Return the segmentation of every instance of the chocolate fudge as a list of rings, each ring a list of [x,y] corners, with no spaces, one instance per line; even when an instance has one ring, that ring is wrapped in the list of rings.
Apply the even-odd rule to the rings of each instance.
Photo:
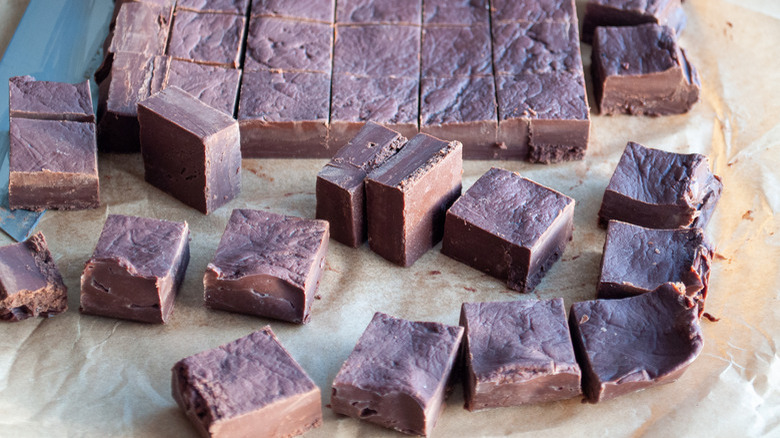
[[[463,333],[463,328],[431,322],[414,322],[397,318],[381,313],[376,313],[352,352],[334,379],[332,387],[331,406],[334,412],[367,421],[408,434],[429,436],[443,408],[447,382],[451,374]]]
[[[652,292],[633,297],[616,300],[600,300],[575,303],[571,308],[569,322],[577,358],[583,373],[583,391],[589,402],[594,403],[678,379],[703,349],[703,337],[699,323],[695,302],[685,295],[685,287],[681,284],[667,283]]]
[[[380,77],[400,77],[419,78],[420,68],[420,44],[421,30],[419,26],[397,25],[361,25],[345,26],[341,25],[337,27],[334,54],[333,74],[344,73],[357,76]]]
[[[245,17],[231,14],[201,13],[183,10],[177,10],[175,15],[167,50],[167,54],[175,58],[204,64],[235,68],[239,68],[245,30]]]
[[[366,204],[369,246],[372,250],[389,261],[404,267],[409,266],[442,239],[446,211],[461,194],[462,144],[457,141],[444,141],[425,134],[418,134],[382,166],[370,174],[366,180]]]
[[[609,220],[618,220],[650,228],[670,229],[684,227],[706,227],[720,197],[723,186],[719,177],[710,172],[707,156],[697,154],[681,154],[648,148],[633,142],[629,142],[606,189],[599,213],[599,224],[605,228]]]
[[[241,70],[198,64],[184,61],[172,60],[166,76],[165,86],[176,86],[197,98],[208,105],[223,112],[228,115],[233,116],[237,103],[241,74]]]
[[[121,10],[121,8],[124,4],[134,2],[139,2],[162,6],[167,6],[173,8],[176,3],[176,0],[114,0],[114,8],[110,25],[109,30],[113,30],[115,26],[117,18]]]
[[[250,0],[177,0],[177,9],[182,10],[187,10],[199,12],[222,13],[240,15],[246,15],[248,11]]]
[[[490,76],[492,72],[492,66],[490,32],[488,25],[466,27],[458,26],[425,27],[422,32],[421,69],[422,78],[447,78],[465,76]]]
[[[525,73],[535,73],[565,71],[577,73],[582,72],[582,62],[580,52],[577,26],[577,22],[525,22],[497,24],[493,26],[493,58],[496,75],[513,75]]]
[[[354,138],[337,152],[332,160],[322,168],[317,177],[316,188],[316,218],[329,221],[331,238],[354,248],[363,244],[367,238],[365,194],[364,181],[367,175],[382,165],[403,147],[407,139],[399,133],[372,122],[367,122]]]
[[[586,5],[585,16],[583,22],[583,31],[582,38],[584,42],[591,43],[596,27],[615,26],[635,26],[648,23],[670,26],[678,35],[686,25],[686,16],[681,4],[681,0],[589,0]]]
[[[491,0],[493,19],[493,23],[514,22],[577,22],[576,8],[574,0]]]
[[[67,310],[67,289],[52,257],[43,234],[39,232],[22,242],[0,247],[0,270],[3,274],[0,278],[0,320],[14,322],[37,316],[48,317],[54,316]]]
[[[92,256],[86,263],[81,279],[81,313],[97,315],[149,323],[166,323],[173,310],[174,300],[184,277],[189,260],[189,229],[187,223],[120,215],[109,215],[106,221]]]
[[[400,23],[418,25],[421,23],[422,1],[418,0],[338,0],[336,3],[336,21],[340,23],[364,23],[387,24],[396,24]]]
[[[488,0],[427,0],[423,2],[423,25],[457,25],[468,26],[481,24],[486,26],[489,22],[489,9]]]
[[[571,398],[581,394],[581,372],[576,360],[566,316],[563,298],[543,301],[529,300],[507,302],[463,303],[461,311],[460,323],[465,329],[463,354],[465,359],[466,375],[464,382],[465,407],[471,411],[482,409],[561,400]]]
[[[245,71],[268,70],[303,71],[330,73],[332,61],[332,51],[333,29],[331,25],[322,23],[301,21],[272,17],[253,17],[250,21],[245,61],[244,66]]]
[[[230,116],[209,106],[177,87],[169,87],[138,104],[138,117],[141,128],[140,138],[146,181],[207,215],[239,195],[241,185],[241,155],[238,123]]]
[[[252,16],[272,16],[292,18],[301,20],[314,21],[329,23],[333,23],[334,19],[334,0],[252,0],[252,7],[251,12]]]
[[[677,45],[675,32],[668,27],[651,24],[629,27],[599,27],[595,32],[592,55],[592,73],[596,100],[602,114],[610,115],[619,113],[654,116],[687,113],[699,99],[701,85],[697,71],[687,58],[685,52]]]
[[[571,198],[507,170],[492,167],[467,190],[447,212],[442,249],[442,253],[459,261],[507,282],[509,288],[522,292],[531,292],[563,253],[572,236],[575,201]]]
[[[269,325],[258,331],[221,346],[180,360],[172,367],[172,396],[202,437],[248,437],[269,438],[297,436],[322,424],[322,414],[320,390],[279,341]]]
[[[94,122],[95,118],[92,103],[89,81],[76,84],[42,81],[37,81],[33,76],[18,76],[9,79],[9,109],[11,118],[19,118],[84,122]]]
[[[120,52],[129,52],[150,55],[163,55],[168,41],[172,14],[172,4],[159,4],[144,2],[126,2],[121,7],[117,16],[108,53],[113,54]]]

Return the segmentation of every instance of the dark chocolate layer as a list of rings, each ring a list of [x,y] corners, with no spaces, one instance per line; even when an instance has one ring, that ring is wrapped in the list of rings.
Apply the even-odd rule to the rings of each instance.
[[[489,26],[485,25],[464,27],[458,26],[427,27],[422,30],[421,68],[423,78],[447,78],[465,76],[479,76],[492,74],[492,65],[490,35]]]
[[[397,25],[361,25],[345,26],[341,25],[337,27],[335,44],[333,73],[373,77],[402,77],[419,78],[420,66],[419,59],[421,30],[419,26]]]
[[[421,16],[422,2],[419,0],[337,0],[336,21],[340,23],[362,23],[385,24],[399,24],[397,23],[418,25],[421,21]]]
[[[283,17],[329,23],[333,23],[334,19],[334,0],[297,0],[293,1],[287,0],[252,0],[252,7],[251,12],[252,16],[272,16]]]
[[[624,26],[629,27],[649,23],[669,26],[679,35],[685,26],[687,21],[685,13],[681,5],[681,0],[592,0],[587,2],[583,25],[582,38],[584,42],[591,43],[596,27],[617,26]]]
[[[63,120],[83,122],[95,122],[95,117],[92,103],[89,80],[78,84],[72,84],[56,82],[38,81],[31,76],[18,76],[9,79],[9,105],[10,117],[14,117],[53,120]]]
[[[333,27],[322,23],[299,21],[273,17],[253,17],[250,21],[244,70],[248,71],[263,70],[308,71],[330,73],[332,61],[331,57],[332,53]]]
[[[182,10],[176,12],[168,45],[167,54],[177,59],[186,60],[212,65],[216,65],[233,68],[238,68],[243,47],[243,40],[245,29],[245,17],[229,14],[199,13]]]
[[[465,26],[474,25],[487,25],[489,22],[489,9],[488,0],[427,0],[423,2],[423,25],[461,25]]]

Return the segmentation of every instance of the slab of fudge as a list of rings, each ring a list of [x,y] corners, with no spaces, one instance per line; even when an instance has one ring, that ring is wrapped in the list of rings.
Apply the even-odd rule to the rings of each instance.
[[[581,394],[581,373],[575,357],[564,305],[563,298],[542,301],[530,300],[503,302],[463,303],[461,311],[460,324],[465,330],[463,350],[467,375],[464,382],[465,407],[471,411],[490,408],[556,401],[571,398]]]
[[[77,84],[43,81],[37,81],[33,76],[17,76],[9,79],[9,105],[10,117],[51,120],[64,120],[82,122],[94,122],[95,118],[92,103],[89,81]]]
[[[398,25],[354,25],[348,26],[338,25],[336,32],[334,55],[333,73],[373,77],[404,77],[419,78],[420,68],[420,44],[421,30],[420,26]]]
[[[265,317],[301,324],[307,323],[310,318],[310,311],[320,280],[328,247],[329,226],[326,221],[300,218],[256,210],[236,209],[232,213],[213,260],[208,266],[204,277],[205,303],[207,307]]]
[[[176,0],[114,0],[114,8],[109,28],[112,32],[116,23],[117,18],[121,10],[121,8],[124,4],[134,2],[139,2],[168,7],[173,8],[176,3]]]
[[[583,374],[583,391],[589,402],[595,403],[660,384],[676,381],[696,358],[703,348],[703,337],[699,323],[696,303],[685,295],[685,288],[683,284],[666,283],[652,292],[624,299],[586,301],[573,304],[569,319],[575,351]]]
[[[677,44],[674,32],[671,28],[652,24],[626,27],[599,27],[595,33],[592,56],[592,73],[594,84],[594,94],[602,114],[625,114],[654,116],[687,113],[699,99],[701,85],[697,71]]]
[[[493,26],[493,55],[495,72],[499,75],[512,75],[526,73],[533,73],[565,71],[579,73],[583,70],[576,22],[546,22],[525,22],[497,24]]]
[[[370,174],[366,180],[366,204],[369,246],[372,250],[389,261],[404,267],[409,266],[442,239],[446,211],[461,194],[462,144],[457,141],[444,141],[426,134],[418,134],[382,166]]]
[[[582,40],[587,43],[592,42],[596,27],[615,26],[635,26],[650,23],[669,26],[678,34],[684,29],[687,19],[680,0],[589,0],[586,5],[583,27]]]
[[[250,21],[244,69],[246,71],[264,70],[307,71],[327,73],[331,72],[332,56],[333,29],[330,24],[302,21],[273,17],[253,17]]]
[[[166,323],[173,310],[174,302],[189,262],[189,229],[186,222],[177,222],[123,215],[108,215],[92,257],[86,263],[81,279],[80,309],[82,313],[150,323]]]
[[[488,76],[492,74],[491,43],[489,25],[477,25],[475,26],[445,26],[427,27],[422,30],[421,73],[423,78],[447,78],[455,76]]]
[[[415,322],[393,317],[382,313],[376,313],[357,343],[354,349],[334,379],[332,387],[331,406],[334,412],[367,421],[408,434],[429,436],[443,408],[447,382],[452,371],[463,333],[463,328],[431,322]]]
[[[577,19],[575,1],[573,0],[491,0],[493,23],[512,22],[572,22],[576,23]]]
[[[174,85],[138,103],[138,116],[141,128],[140,136],[142,156],[144,163],[146,181],[206,215],[237,197],[241,188],[241,154],[238,121],[223,112],[207,105]]]
[[[316,21],[328,23],[334,23],[334,0],[252,0],[252,7],[251,12],[252,16],[274,16],[292,18],[301,20]]]
[[[167,54],[175,58],[204,64],[235,68],[239,68],[245,30],[245,20],[243,16],[228,14],[200,13],[183,10],[177,10],[171,31]]]
[[[237,103],[241,74],[241,70],[199,64],[176,60],[171,60],[164,86],[176,86],[197,98],[208,105],[233,117]]]
[[[404,24],[410,24],[417,25],[421,24],[422,4],[421,0],[338,0],[336,3],[336,22],[343,23]]]
[[[140,53],[148,55],[160,55],[164,54],[170,31],[173,8],[169,1],[162,4],[151,2],[140,2],[135,1],[123,3],[117,16],[113,30],[113,36],[107,52],[113,54],[120,52]]]
[[[243,75],[238,113],[238,118],[241,134],[241,150],[244,158],[317,158],[330,157],[336,150],[329,150],[327,143],[331,82],[329,74],[308,72],[280,72],[262,71],[254,72],[246,71]]]
[[[700,154],[679,154],[645,147],[633,142],[629,142],[606,189],[599,213],[599,224],[605,228],[609,220],[618,220],[650,228],[671,229],[685,227],[706,227],[721,195],[723,186],[720,178],[710,171],[707,157]]]
[[[368,174],[385,163],[388,159],[400,150],[407,141],[406,137],[395,131],[373,122],[367,122],[354,138],[336,153],[331,161],[318,173],[316,185],[316,218],[329,221],[331,238],[349,246],[357,247],[363,244],[367,238],[365,194],[364,181]]]
[[[240,15],[246,15],[248,11],[250,0],[177,0],[177,9],[211,13],[222,13]]]
[[[488,0],[426,0],[423,4],[423,25],[460,25],[464,26],[479,25],[487,25],[490,21]]]
[[[0,270],[3,274],[0,278],[0,321],[15,322],[36,316],[48,317],[55,316],[67,310],[67,289],[52,257],[43,234],[39,232],[22,242],[0,247]]]

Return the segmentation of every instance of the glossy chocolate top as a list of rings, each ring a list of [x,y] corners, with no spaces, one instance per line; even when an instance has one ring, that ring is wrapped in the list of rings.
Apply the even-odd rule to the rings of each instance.
[[[179,59],[190,60],[212,65],[221,65],[233,68],[238,68],[239,64],[245,27],[245,17],[231,14],[199,13],[182,10],[176,12],[167,53],[169,55]]]
[[[461,123],[482,121],[491,122],[495,125],[497,116],[497,108],[496,104],[494,78],[489,76],[484,77],[462,77],[427,79],[422,79],[421,123],[423,127],[432,125],[454,123]]]
[[[94,116],[89,81],[76,84],[42,81],[37,81],[33,76],[17,76],[9,79],[9,108],[11,117],[19,117],[54,120],[66,120],[87,122],[94,121]]]
[[[54,267],[43,234],[39,232],[32,236],[28,240],[0,247],[0,300],[23,291],[35,291],[43,288],[52,282],[61,284],[62,280],[60,275]]]
[[[53,172],[89,174],[97,179],[97,156],[95,138],[95,123],[63,121],[24,119],[11,117],[9,131],[12,148],[9,165],[12,172]]]
[[[577,18],[576,9],[574,0],[491,0],[494,22],[515,22],[519,21],[534,22],[550,21],[559,22],[574,22]]]
[[[493,56],[496,74],[537,73],[555,71],[566,71],[578,73],[583,70],[579,44],[578,30],[576,23],[566,22],[523,22],[498,24],[493,27]]]
[[[613,76],[633,76],[650,74],[664,71],[674,68],[682,68],[680,51],[677,45],[675,32],[671,28],[654,24],[646,24],[637,26],[613,27],[597,27],[595,37],[597,43],[593,45],[604,77]]]
[[[369,173],[383,164],[403,147],[407,140],[400,133],[373,122],[368,121],[354,138],[336,153],[329,164],[335,166],[350,166]]]
[[[340,23],[373,23],[388,24],[392,23],[417,24],[421,23],[421,14],[422,2],[419,0],[337,0],[336,21]]]
[[[355,26],[338,26],[336,34],[333,72],[372,77],[404,77],[419,78],[420,64],[419,59],[421,30],[419,26],[397,25],[359,25]]]
[[[421,58],[422,66],[422,77],[442,77],[447,78],[455,76],[483,76],[492,74],[491,44],[489,26],[484,25],[466,27],[456,26],[428,27],[423,29]]]
[[[361,122],[370,121],[389,124],[417,124],[418,114],[418,102],[419,86],[417,78],[393,78],[389,77],[381,78],[360,77],[349,75],[333,75],[333,96],[331,112],[331,120]]]
[[[643,15],[656,16],[656,17],[668,11],[671,6],[679,5],[680,1],[678,0],[590,0],[590,3],[623,11],[638,13]]]
[[[245,70],[298,70],[330,73],[331,65],[333,30],[332,26],[324,23],[298,21],[289,19],[273,17],[253,17],[250,21],[246,55],[244,66]]]
[[[410,187],[438,163],[451,154],[462,152],[462,144],[457,141],[447,142],[426,134],[419,134],[407,142],[401,151],[388,160],[384,165],[370,174],[367,178],[374,182],[388,186],[394,186],[404,190]]]
[[[266,71],[250,72],[246,71],[243,76],[238,114],[238,120],[251,120],[256,119],[271,122],[310,121],[328,121],[330,91],[330,78],[327,74],[303,72],[274,72]]]
[[[125,52],[140,53],[148,55],[163,55],[169,35],[172,6],[143,2],[128,2],[123,4],[117,16],[112,40],[108,50],[111,53]]]
[[[226,13],[241,15],[246,15],[250,0],[177,0],[177,9],[183,9],[201,12]]]
[[[227,128],[236,123],[232,117],[219,110],[207,105],[190,94],[175,86],[171,86],[151,96],[137,105],[142,107],[179,126],[199,138],[204,138],[215,134]]]
[[[423,20],[424,24],[447,25],[462,25],[467,26],[480,24],[487,25],[489,22],[489,9],[488,0],[425,0],[423,3]]]
[[[231,69],[215,66],[211,66],[176,60],[171,60],[166,81],[166,86],[177,86],[212,107],[232,116],[237,103],[238,91],[242,71],[235,69]]]
[[[251,12],[252,16],[276,16],[332,23],[334,20],[334,0],[252,0],[252,8]]]
[[[497,76],[499,120],[504,120],[516,118],[554,120],[589,120],[589,113],[583,76],[579,74],[573,74],[565,72],[552,72],[538,74],[528,73],[512,76]]]

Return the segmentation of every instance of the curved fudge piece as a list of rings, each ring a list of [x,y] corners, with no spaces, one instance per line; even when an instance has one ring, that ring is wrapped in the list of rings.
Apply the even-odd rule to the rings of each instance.
[[[274,16],[329,23],[333,23],[334,19],[334,0],[297,0],[293,1],[287,0],[252,0],[252,7],[251,12],[252,16]]]
[[[245,17],[229,14],[201,13],[183,10],[177,10],[171,31],[167,54],[177,59],[232,68],[238,68],[240,64],[240,57],[243,50],[243,40],[245,29]]]
[[[582,40],[587,43],[592,42],[596,27],[615,26],[635,26],[650,23],[669,26],[679,34],[686,25],[686,16],[681,4],[681,0],[589,0],[586,5],[586,9],[583,26]]]
[[[398,25],[359,25],[345,26],[341,25],[337,28],[335,41],[333,73],[373,77],[406,77],[419,79],[420,67],[420,46],[421,30],[420,26]]]
[[[386,24],[396,24],[400,23],[418,25],[421,23],[422,4],[421,0],[338,0],[336,3],[336,21],[340,23],[363,23]]]
[[[423,25],[457,25],[468,26],[481,24],[486,26],[489,22],[489,9],[488,0],[426,0],[423,4]]]
[[[609,115],[622,113],[636,115],[648,115],[653,116],[684,113],[689,111],[698,100],[701,85],[697,71],[689,62],[684,51],[678,47],[675,34],[670,28],[653,24],[631,27],[600,27],[596,31],[593,43],[592,68],[595,95],[601,113]]]
[[[333,27],[328,24],[313,22],[298,21],[289,19],[273,17],[254,17],[250,20],[244,71],[268,70],[305,71],[330,73],[332,60]]]
[[[338,151],[334,157],[318,174],[316,185],[316,218],[329,221],[331,238],[349,246],[356,248],[367,240],[365,195],[364,181],[368,174],[383,164],[403,147],[407,139],[397,132],[372,122],[367,122],[357,135],[346,145]]]
[[[201,12],[218,13],[222,13],[240,15],[246,15],[248,11],[250,0],[177,0],[177,9],[187,10]]]
[[[581,371],[576,361],[562,297],[545,301],[526,301],[479,303],[463,303],[459,323],[465,328],[464,351],[467,373],[465,387],[466,408],[471,411],[489,408],[555,401],[574,397],[581,394]]]
[[[430,434],[444,406],[445,388],[453,367],[464,329],[431,322],[414,322],[396,318],[377,312],[333,381],[331,403],[334,412],[371,422],[409,434],[426,436]]]
[[[222,346],[179,360],[172,368],[172,396],[202,437],[226,438],[251,436],[261,438],[291,437],[299,435],[322,424],[322,412],[319,389],[301,367],[281,344],[269,326]]]
[[[421,70],[422,78],[450,78],[456,76],[490,76],[492,72],[492,65],[490,35],[489,26],[485,25],[465,27],[458,26],[427,27],[422,30]]]
[[[409,266],[442,239],[446,211],[461,194],[462,144],[457,141],[447,142],[425,134],[419,134],[413,138],[395,155],[382,166],[370,174],[366,180],[366,206],[368,225],[368,241],[372,250],[389,261],[404,267]]]
[[[43,234],[39,232],[22,242],[0,247],[0,320],[14,322],[37,316],[50,317],[67,311],[67,289],[52,257]]]
[[[703,349],[703,338],[699,323],[695,302],[685,296],[685,287],[681,284],[668,283],[649,293],[618,300],[600,300],[575,303],[571,308],[569,321],[576,354],[583,372],[583,391],[589,401],[594,403],[678,379]]]
[[[185,274],[189,259],[189,229],[186,222],[175,222],[131,216],[109,215],[92,256],[86,263],[81,279],[81,313],[97,315],[149,323],[166,323],[173,310],[174,300]]]
[[[559,260],[572,236],[573,229],[574,199],[506,170],[492,168],[471,186],[467,192],[447,211],[442,253],[459,261],[507,282],[508,287],[521,292],[532,292],[555,261]]]
[[[208,307],[304,324],[308,322],[312,303],[318,287],[328,246],[328,223],[320,220],[311,220],[254,210],[236,210],[232,214],[213,260],[208,266],[204,277],[205,303]]]
[[[574,0],[491,0],[493,23],[512,22],[576,22],[577,18],[576,9]]]
[[[37,81],[33,76],[18,76],[9,79],[9,105],[10,117],[33,119],[86,122],[95,122],[95,117],[92,102],[89,81],[76,84],[42,81]]]
[[[704,228],[707,224],[722,192],[721,179],[710,171],[707,157],[700,154],[679,154],[648,148],[636,143],[629,142],[606,189],[599,213],[599,224],[605,228],[609,220],[618,220],[650,228],[670,229],[684,227],[695,227]]]
[[[183,61],[171,60],[164,87],[176,86],[210,106],[223,112],[228,115],[233,116],[237,103],[241,74],[241,70],[199,64]]]
[[[554,71],[566,71],[580,74],[583,70],[576,22],[526,22],[497,24],[493,28],[493,56],[496,75],[513,75],[523,73],[540,73]]]

